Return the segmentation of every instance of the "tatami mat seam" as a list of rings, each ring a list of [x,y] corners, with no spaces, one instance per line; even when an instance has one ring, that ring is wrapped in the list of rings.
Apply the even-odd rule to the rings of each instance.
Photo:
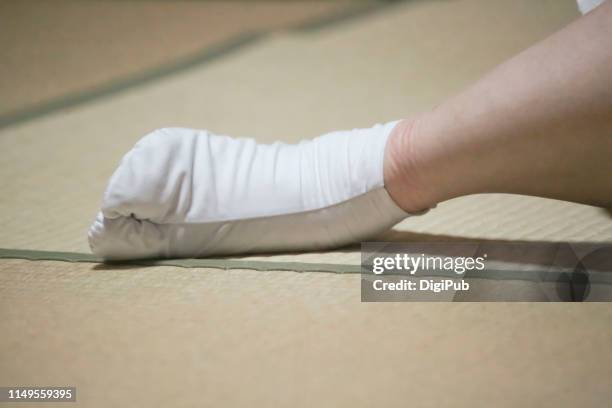
[[[188,57],[179,59],[143,72],[119,79],[99,86],[95,88],[67,95],[20,110],[0,116],[0,129],[5,128],[35,119],[68,108],[121,92],[127,89],[157,80],[194,67],[200,66],[254,44],[272,33],[279,31],[291,31],[301,33],[318,30],[331,25],[362,17],[389,5],[409,0],[384,1],[380,0],[374,3],[366,3],[356,7],[351,7],[331,15],[318,18],[281,29],[258,30],[243,33],[211,47],[206,48]]]

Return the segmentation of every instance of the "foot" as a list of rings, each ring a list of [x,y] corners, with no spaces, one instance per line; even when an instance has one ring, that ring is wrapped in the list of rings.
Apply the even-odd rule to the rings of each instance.
[[[262,145],[251,139],[237,139],[192,129],[162,129],[145,136],[124,158],[112,177],[103,198],[102,210],[89,231],[90,246],[95,254],[105,259],[121,259],[175,257],[197,257],[222,254],[319,249],[339,246],[369,238],[389,228],[408,215],[392,201],[384,187],[385,147],[395,122],[370,128],[331,133],[292,145],[281,143]]]

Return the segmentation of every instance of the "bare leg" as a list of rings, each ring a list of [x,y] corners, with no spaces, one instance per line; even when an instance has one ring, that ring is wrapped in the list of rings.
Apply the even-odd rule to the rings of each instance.
[[[535,195],[602,206],[612,206],[612,1],[608,1],[598,8],[557,33],[506,62],[460,94],[448,100],[433,110],[403,121],[394,129],[387,147],[385,159],[385,183],[390,196],[405,210],[411,212],[430,207],[441,201],[468,194],[494,192]]]

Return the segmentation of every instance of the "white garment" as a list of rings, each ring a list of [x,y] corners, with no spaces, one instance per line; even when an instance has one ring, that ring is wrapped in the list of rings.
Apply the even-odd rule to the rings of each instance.
[[[157,257],[197,257],[219,254],[320,249],[361,241],[387,229],[409,215],[395,205],[383,187],[383,170],[384,151],[387,139],[396,122],[367,129],[335,132],[292,145],[277,142],[269,145],[258,144],[252,139],[239,139],[215,135],[207,131],[177,128],[157,130],[141,139],[123,159],[111,179],[103,198],[102,209],[89,231],[90,246],[95,254],[108,260]]]
[[[585,14],[598,6],[604,2],[606,0],[577,0],[578,6],[579,9],[582,14]]]

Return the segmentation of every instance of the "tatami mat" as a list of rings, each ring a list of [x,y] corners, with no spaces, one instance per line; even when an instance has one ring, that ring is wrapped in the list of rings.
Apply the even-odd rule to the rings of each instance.
[[[73,98],[81,93],[95,91],[166,65],[207,54],[209,50],[228,45],[240,38],[247,39],[253,35],[307,24],[371,5],[375,1],[347,0],[281,2],[277,1],[119,1],[25,0],[0,2],[0,48],[3,54],[0,69],[0,117],[8,122],[10,117],[57,104],[57,99]]]
[[[0,262],[0,322],[1,384],[76,385],[78,406],[93,407],[125,406],[178,407],[198,406],[387,407],[470,407],[477,406],[514,407],[604,407],[610,399],[611,354],[607,351],[612,341],[610,325],[612,311],[606,304],[572,305],[416,303],[359,304],[359,275],[191,269],[160,267],[130,267],[110,269],[96,265],[12,260]]]
[[[552,407],[605,406],[610,400],[612,312],[606,304],[361,303],[359,274],[246,270],[238,263],[221,263],[219,268],[188,268],[0,259],[0,385],[76,385],[78,406],[95,407],[129,406],[174,407],[202,406],[385,407]],[[97,210],[104,185],[120,158],[141,135],[157,127],[182,126],[205,128],[233,135],[253,136],[264,142],[275,140],[294,141],[333,129],[358,127],[401,117],[433,105],[501,61],[577,17],[573,1],[456,0],[407,2],[390,5],[366,16],[307,32],[278,33],[211,61],[66,109],[0,129],[0,248],[87,252],[86,231]],[[612,241],[610,214],[596,208],[551,200],[503,195],[464,197],[444,204],[424,216],[411,218],[383,237],[390,240],[462,239],[467,238],[554,241]],[[292,269],[285,262],[297,262],[301,265],[333,264],[332,270],[359,264],[359,247],[328,252],[245,257],[231,262],[274,262],[277,269]],[[504,286],[532,300],[545,300],[537,283],[517,281]]]

